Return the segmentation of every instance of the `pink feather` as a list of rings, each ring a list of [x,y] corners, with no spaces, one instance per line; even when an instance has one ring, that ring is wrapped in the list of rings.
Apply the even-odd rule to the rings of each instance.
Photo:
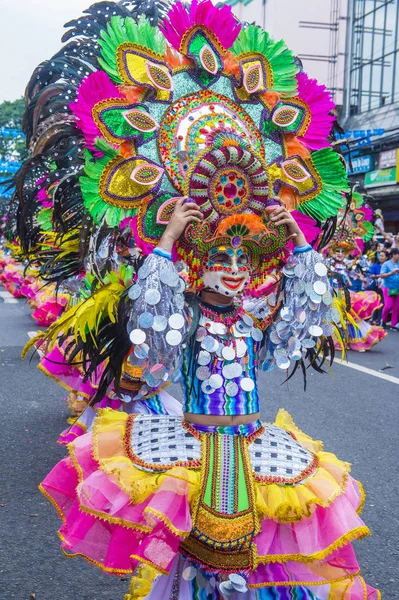
[[[365,245],[364,240],[360,238],[356,238],[357,249],[356,247],[352,253],[353,257],[354,256],[362,255],[364,253]]]
[[[49,198],[47,193],[47,189],[43,188],[38,191],[38,192],[36,196],[39,201],[44,208],[48,208],[53,206],[53,203],[52,198]]]
[[[230,48],[239,34],[242,24],[238,24],[233,14],[230,6],[215,7],[210,0],[193,0],[189,7],[178,2],[172,6],[160,27],[166,38],[173,47],[179,50],[182,37],[190,28],[201,25],[205,27],[214,33],[222,46],[226,49]]]
[[[92,110],[96,103],[109,98],[125,98],[111,81],[108,75],[102,71],[96,71],[83,80],[77,92],[77,98],[75,102],[68,104],[71,110],[77,118],[76,123],[83,133],[85,138],[87,147],[91,150],[95,150],[95,139],[102,136],[102,135],[95,122],[92,115]]]
[[[364,212],[364,220],[367,221],[372,221],[374,213],[373,209],[371,207],[363,205],[361,208],[362,212]]]
[[[322,229],[318,226],[317,222],[310,217],[297,210],[293,210],[291,213],[302,232],[308,244],[315,244],[319,236],[322,232]],[[288,247],[293,250],[293,242],[289,242]]]
[[[311,120],[307,130],[303,137],[298,137],[310,150],[317,150],[326,147],[330,145],[326,138],[330,133],[335,117],[329,114],[335,107],[330,94],[324,85],[319,85],[315,79],[311,79],[304,73],[298,73],[296,77],[298,82],[298,97],[308,106],[311,116]]]

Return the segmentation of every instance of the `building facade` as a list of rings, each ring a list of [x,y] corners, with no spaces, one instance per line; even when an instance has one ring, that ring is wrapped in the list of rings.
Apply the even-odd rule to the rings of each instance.
[[[247,1],[227,0],[233,6],[233,10],[242,21],[254,22],[267,30],[274,39],[284,39],[288,46],[301,60],[308,75],[328,87],[338,105],[343,104],[346,28],[347,0],[253,0]]]
[[[370,203],[383,211],[387,231],[399,232],[399,36],[399,0],[349,0],[348,9],[348,24],[346,40],[346,53],[344,102],[341,119],[344,125],[344,129],[342,149],[345,154],[351,181],[370,196]]]

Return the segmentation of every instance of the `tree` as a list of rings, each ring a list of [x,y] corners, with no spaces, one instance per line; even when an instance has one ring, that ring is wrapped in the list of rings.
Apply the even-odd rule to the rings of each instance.
[[[7,127],[21,129],[22,127],[22,120],[25,109],[24,99],[22,97],[14,101],[5,101],[0,104],[0,127]]]
[[[0,160],[7,160],[20,161],[26,152],[25,141],[22,132],[22,122],[25,106],[23,98],[12,101],[5,101],[0,104]],[[18,135],[8,130],[16,130],[22,134]],[[6,130],[1,131],[2,127]]]

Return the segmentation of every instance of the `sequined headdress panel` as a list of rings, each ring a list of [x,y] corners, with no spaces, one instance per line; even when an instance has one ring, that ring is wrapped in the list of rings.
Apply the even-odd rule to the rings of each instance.
[[[205,217],[201,226],[190,225],[178,245],[179,255],[186,260],[191,273],[197,273],[203,254],[219,235],[231,241],[236,237],[229,219],[234,216],[234,227],[248,227],[250,215],[252,224],[242,240],[251,241],[255,272],[272,270],[285,254],[286,236],[283,228],[276,229],[268,222],[266,209],[280,196],[290,210],[296,209],[319,223],[335,215],[344,204],[343,194],[348,188],[344,165],[328,140],[333,118],[330,111],[335,107],[326,88],[299,71],[293,54],[282,41],[275,41],[261,27],[239,23],[228,6],[214,6],[210,0],[194,1],[190,4],[176,2],[160,21],[142,16],[133,17],[116,6],[115,14],[94,21],[96,29],[87,59],[91,71],[82,80],[80,71],[76,76],[81,83],[75,93],[72,83],[63,107],[69,126],[80,129],[78,147],[69,154],[84,156],[85,166],[68,178],[66,171],[40,180],[39,192],[58,181],[66,198],[68,186],[74,185],[74,198],[81,192],[84,211],[90,218],[94,229],[130,228],[133,244],[146,254],[156,246],[166,227],[178,197],[187,196],[197,204]],[[48,153],[48,165],[59,162],[59,153],[50,156],[50,144],[38,133],[31,138],[32,150]],[[252,235],[255,221],[263,229]],[[191,276],[191,282],[200,285],[199,279]]]
[[[371,240],[374,234],[374,227],[372,223],[373,211],[371,207],[367,205],[361,194],[357,193],[353,193],[351,202],[347,210],[341,209],[338,214],[338,223],[331,242],[327,248],[327,252],[333,254],[340,251],[347,256],[351,255],[357,256],[363,253],[365,243]]]

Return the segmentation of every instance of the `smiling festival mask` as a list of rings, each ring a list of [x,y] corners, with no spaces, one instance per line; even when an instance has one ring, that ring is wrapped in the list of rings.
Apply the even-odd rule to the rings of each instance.
[[[249,257],[242,248],[235,249],[228,246],[221,246],[212,248],[205,258],[202,277],[203,281],[204,289],[209,289],[228,297],[234,297],[243,291],[247,283],[250,276],[250,268]]]
[[[208,288],[227,296],[232,297],[242,292],[244,288],[254,289],[262,282],[267,274],[279,265],[285,254],[285,240],[286,236],[284,227],[276,227],[272,222],[268,222],[268,216],[265,212],[263,216],[245,213],[226,217],[220,220],[216,229],[213,233],[208,222],[194,223],[190,224],[178,241],[177,250],[180,257],[190,265],[189,279],[191,287],[195,289]]]

